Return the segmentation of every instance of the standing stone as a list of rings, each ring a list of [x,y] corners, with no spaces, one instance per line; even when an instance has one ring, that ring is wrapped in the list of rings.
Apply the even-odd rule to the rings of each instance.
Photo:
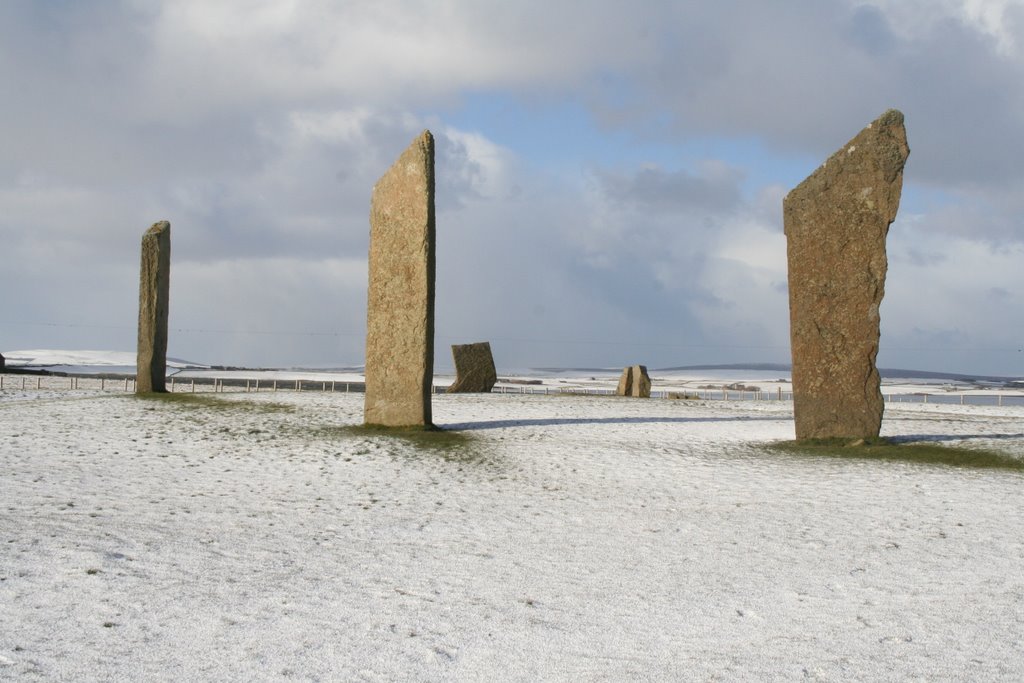
[[[165,220],[153,225],[142,237],[139,303],[136,393],[165,392],[167,339],[168,335],[170,251],[170,224]]]
[[[627,366],[623,371],[619,381],[616,393],[620,396],[629,396],[643,398],[649,398],[651,394],[651,381],[646,366],[642,365]]]
[[[794,407],[797,439],[826,438],[871,438],[879,435],[884,405],[876,363],[879,340],[880,309],[887,268],[886,235],[896,216],[901,194],[903,169],[909,153],[902,113],[890,109],[869,125],[787,195],[783,203],[785,231],[787,239]]]
[[[392,426],[431,426],[431,397],[433,366],[435,256],[434,165],[434,139],[429,131],[424,131],[405,151],[375,185],[371,200],[367,337],[366,345],[364,422],[369,425]]]
[[[5,368],[5,360],[4,356],[0,353],[0,371],[3,371]]]
[[[633,367],[633,381],[630,394],[631,396],[641,398],[650,398],[651,394],[651,381],[646,366],[642,365],[637,365]]]
[[[628,366],[623,369],[616,391],[616,395],[621,396],[628,396],[632,388],[633,376],[633,366]]]
[[[447,393],[487,393],[491,391],[497,380],[496,370],[489,342],[481,342],[463,345],[451,345],[456,374],[455,382],[447,389]]]

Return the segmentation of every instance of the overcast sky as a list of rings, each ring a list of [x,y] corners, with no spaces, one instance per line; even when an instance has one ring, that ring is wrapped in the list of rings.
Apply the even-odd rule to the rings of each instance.
[[[205,363],[274,366],[338,366],[364,362],[369,198],[374,183],[418,133],[428,127],[437,138],[437,369],[451,367],[449,344],[490,340],[500,369],[548,366],[668,366],[726,362],[789,362],[783,196],[834,151],[889,107],[904,111],[910,147],[900,212],[888,235],[889,273],[882,313],[881,366],[1024,376],[1024,0],[694,0],[340,1],[318,0],[4,0],[0,8],[0,351],[41,348],[135,350],[140,236],[157,219],[173,224],[169,356]]]

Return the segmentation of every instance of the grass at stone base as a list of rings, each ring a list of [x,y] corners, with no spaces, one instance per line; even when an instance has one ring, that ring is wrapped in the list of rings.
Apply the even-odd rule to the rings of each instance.
[[[324,438],[350,437],[393,439],[419,450],[430,452],[452,461],[473,461],[485,459],[477,445],[477,439],[464,432],[443,429],[435,426],[421,427],[390,427],[375,425],[344,425],[340,426],[324,426],[314,431]]]
[[[242,401],[228,400],[215,394],[203,393],[186,393],[180,392],[172,393],[154,392],[152,393],[135,394],[130,397],[139,400],[178,406],[188,409],[198,409],[224,411],[282,412],[289,413],[295,411],[295,407],[287,404],[261,401]]]
[[[884,438],[854,440],[833,438],[768,443],[763,445],[770,451],[797,456],[848,458],[901,462],[925,465],[950,466],[977,469],[994,469],[1019,472],[1024,472],[1024,460],[1004,453],[988,449],[948,446],[931,443],[900,443]]]

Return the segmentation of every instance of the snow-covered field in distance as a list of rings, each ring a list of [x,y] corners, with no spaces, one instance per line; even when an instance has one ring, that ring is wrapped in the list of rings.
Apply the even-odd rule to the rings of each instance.
[[[792,386],[788,371],[772,369],[755,368],[649,369],[654,390],[666,392],[694,392],[734,385],[756,388],[763,393],[792,392]],[[168,359],[168,376],[183,381],[211,382],[215,380],[258,380],[262,382],[306,380],[314,382],[362,383],[364,379],[362,366],[325,369],[297,368],[262,369],[228,369],[180,359]],[[135,375],[135,352],[42,349],[4,352],[8,367],[41,369],[68,374],[108,374]],[[616,385],[622,368],[546,368],[500,370],[498,388],[511,389],[530,385],[552,389],[612,391]],[[886,377],[882,381],[882,392],[887,395],[901,395],[925,392],[975,395],[1016,394],[1024,397],[1024,388],[996,386],[993,382],[969,382],[962,379]],[[434,385],[445,388],[455,380],[451,371],[434,373]]]
[[[81,374],[108,373],[135,374],[137,357],[135,352],[89,350],[67,350],[40,349],[2,352],[7,366],[13,368],[45,369],[54,372],[74,373]],[[183,368],[204,368],[208,366],[188,362],[180,359],[168,358],[167,365],[169,372],[174,372]]]
[[[317,392],[227,393],[214,406],[141,399],[120,392],[0,391],[0,614],[0,680],[846,680],[1020,680],[1024,675],[1024,508],[1020,505],[1024,476],[1014,473],[855,460],[807,459],[771,454],[760,444],[793,437],[791,403],[742,401],[680,402],[585,396],[435,395],[434,420],[465,435],[467,440],[432,445],[341,429],[362,422],[362,395]],[[883,435],[989,447],[1024,457],[1024,408],[968,406],[888,405]]]

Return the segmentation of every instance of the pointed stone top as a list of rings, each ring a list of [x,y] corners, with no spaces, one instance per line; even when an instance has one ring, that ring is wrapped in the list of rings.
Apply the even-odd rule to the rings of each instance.
[[[886,185],[899,181],[892,204],[890,221],[894,219],[904,167],[910,152],[907,140],[903,114],[899,110],[889,109],[868,125],[834,153],[818,168],[787,195],[784,204],[817,197],[834,187],[844,185],[838,180],[852,175],[857,177],[863,186]]]
[[[893,108],[887,110],[873,122],[866,127],[871,128],[877,124],[881,126],[894,125],[898,125],[902,126],[904,122],[904,116],[901,111]]]
[[[428,174],[433,175],[434,155],[434,138],[429,130],[424,130],[409,146],[399,159],[399,163],[405,161],[410,154],[417,154],[421,155],[425,163]]]
[[[870,152],[878,159],[874,162],[890,181],[902,170],[909,153],[903,114],[899,110],[889,109],[864,128],[853,138],[826,160],[822,167],[828,166],[835,161],[844,160],[860,151],[859,158],[864,158],[864,152]]]
[[[396,162],[396,164],[402,164],[407,161],[409,156],[415,154],[420,155],[432,165],[434,154],[434,138],[432,134],[429,130],[425,129],[420,135],[416,137],[404,151]]]
[[[154,223],[147,231],[145,235],[157,234],[165,232],[170,230],[170,223],[165,220]]]

